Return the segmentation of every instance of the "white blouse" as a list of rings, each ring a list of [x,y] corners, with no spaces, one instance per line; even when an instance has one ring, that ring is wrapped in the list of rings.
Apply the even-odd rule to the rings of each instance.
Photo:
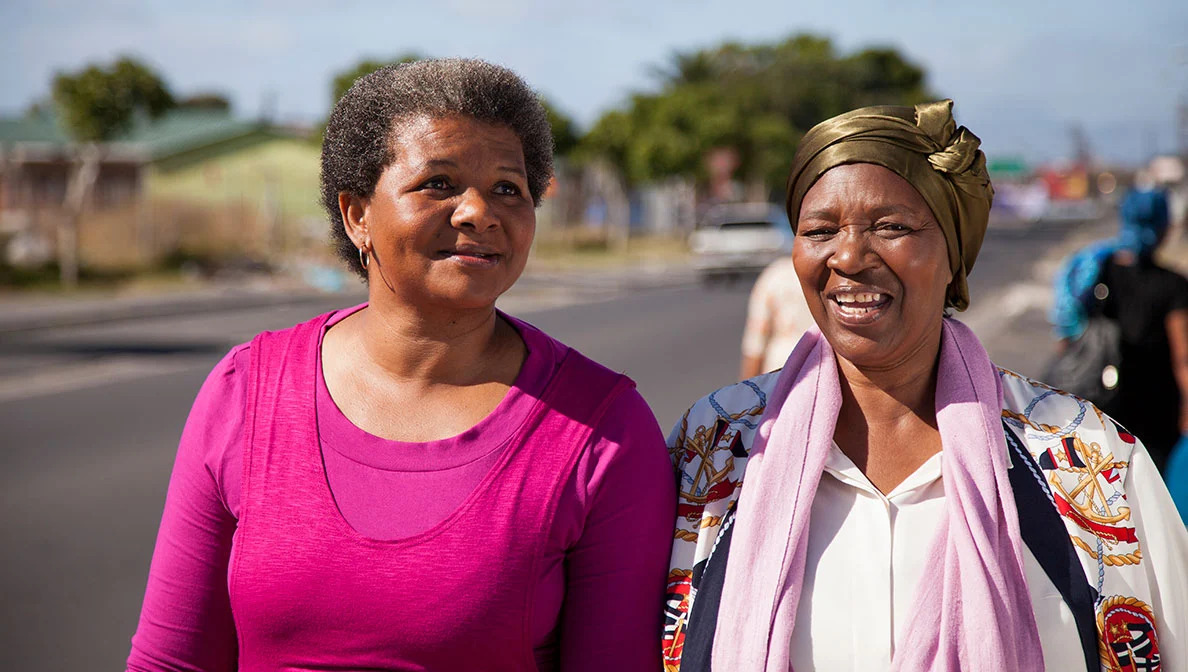
[[[1061,513],[1062,532],[1068,534],[1089,586],[1101,596],[1095,614],[1103,670],[1128,669],[1188,672],[1188,534],[1155,467],[1142,444],[1086,402],[1009,371],[1001,370],[1004,421],[1033,461],[1032,476],[1044,479],[1046,492]],[[812,506],[806,562],[806,573],[791,642],[791,661],[796,672],[887,670],[915,599],[937,526],[944,514],[943,453],[933,456],[885,497],[837,447],[833,445]],[[669,445],[680,471],[680,495],[669,578],[669,596],[665,635],[665,663],[671,671],[679,666],[688,617],[697,599],[695,569],[714,552],[722,526],[743,487],[748,454],[779,376],[771,373],[721,389],[695,403],[670,434]],[[1024,570],[1037,623],[1043,662],[1049,672],[1084,671],[1084,656],[1071,611],[1034,556],[1024,544]],[[1156,626],[1157,640],[1150,639],[1146,623]]]
[[[930,558],[926,555],[944,513],[943,452],[934,455],[887,495],[882,494],[835,444],[832,448],[812,508],[804,585],[792,638],[792,665],[795,671],[867,672],[889,669],[896,642],[914,604],[916,586]],[[1072,613],[1032,553],[1024,546],[1025,573],[1037,622],[1047,672],[1084,672],[1082,649]],[[1185,669],[1166,665],[1174,659],[1183,666],[1184,658],[1165,650],[1177,637],[1164,638],[1165,672]],[[1179,558],[1179,570],[1188,576],[1188,559]],[[1149,485],[1130,492],[1142,492],[1152,489]]]

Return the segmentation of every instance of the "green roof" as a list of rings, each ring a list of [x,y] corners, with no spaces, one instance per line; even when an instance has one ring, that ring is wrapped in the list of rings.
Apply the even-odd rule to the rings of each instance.
[[[7,146],[16,142],[32,142],[62,144],[66,142],[64,135],[51,120],[44,117],[34,117],[30,116],[18,118],[0,118],[0,146]]]
[[[157,161],[224,143],[255,134],[268,132],[268,126],[261,122],[237,120],[224,112],[211,110],[173,110],[156,120],[140,117],[129,131],[109,144],[136,152],[151,161]],[[29,116],[20,118],[0,119],[0,147],[7,147],[19,143],[49,144],[65,150],[70,140],[51,116]]]

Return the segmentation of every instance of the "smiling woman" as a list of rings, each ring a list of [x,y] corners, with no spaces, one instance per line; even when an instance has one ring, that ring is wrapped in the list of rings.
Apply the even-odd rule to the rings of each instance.
[[[656,420],[630,380],[603,367],[525,323],[495,310],[495,302],[522,274],[534,234],[535,209],[551,176],[551,135],[544,111],[534,93],[514,73],[479,60],[439,60],[384,68],[359,80],[338,103],[327,127],[323,149],[322,197],[341,256],[368,282],[368,302],[278,332],[264,333],[226,355],[199,392],[181,440],[128,670],[418,669],[437,670],[652,670],[660,666],[655,652],[674,494],[670,465]]]
[[[977,137],[953,121],[950,100],[918,106],[863,108],[823,122],[806,134],[794,158],[786,205],[796,233],[792,261],[817,327],[804,336],[782,369],[720,390],[695,403],[672,431],[669,444],[681,472],[677,523],[671,563],[664,653],[671,670],[732,672],[838,670],[1188,670],[1183,643],[1188,620],[1188,537],[1147,452],[1135,437],[1085,401],[994,366],[974,334],[944,312],[969,305],[966,281],[985,233],[993,193]]]
[[[424,117],[407,122],[393,142],[394,158],[381,174],[372,195],[364,197],[342,191],[337,198],[344,230],[366,262],[368,276],[375,274],[398,301],[439,300],[458,306],[488,307],[513,284],[523,271],[534,233],[535,215],[520,143],[512,129],[462,116],[439,118]]]
[[[841,165],[825,173],[804,196],[792,257],[814,319],[844,361],[863,367],[891,369],[906,364],[922,352],[929,361],[939,346],[942,312],[953,273],[949,272],[946,239],[926,202],[908,182],[890,170],[872,163]]]

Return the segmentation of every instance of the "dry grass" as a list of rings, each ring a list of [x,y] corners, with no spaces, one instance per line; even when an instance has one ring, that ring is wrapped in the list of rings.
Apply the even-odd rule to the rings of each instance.
[[[684,237],[656,236],[641,236],[629,238],[624,244],[614,245],[602,232],[579,229],[555,232],[538,237],[534,244],[529,263],[529,267],[537,270],[594,269],[628,268],[651,264],[676,264],[688,259],[689,253]]]

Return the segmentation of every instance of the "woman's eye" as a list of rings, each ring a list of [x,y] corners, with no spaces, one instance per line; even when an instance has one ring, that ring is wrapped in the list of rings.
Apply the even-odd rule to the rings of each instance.
[[[498,184],[495,188],[496,193],[502,195],[517,196],[522,193],[521,189],[516,185],[508,182],[503,182]]]
[[[894,222],[882,222],[877,225],[876,229],[883,232],[892,233],[904,233],[909,232],[913,229],[906,225]]]
[[[422,183],[422,189],[439,190],[447,190],[450,188],[450,184],[447,178],[438,176],[431,178]]]
[[[812,227],[805,229],[803,229],[797,234],[811,239],[822,239],[830,237],[836,233],[836,229],[829,227]]]

